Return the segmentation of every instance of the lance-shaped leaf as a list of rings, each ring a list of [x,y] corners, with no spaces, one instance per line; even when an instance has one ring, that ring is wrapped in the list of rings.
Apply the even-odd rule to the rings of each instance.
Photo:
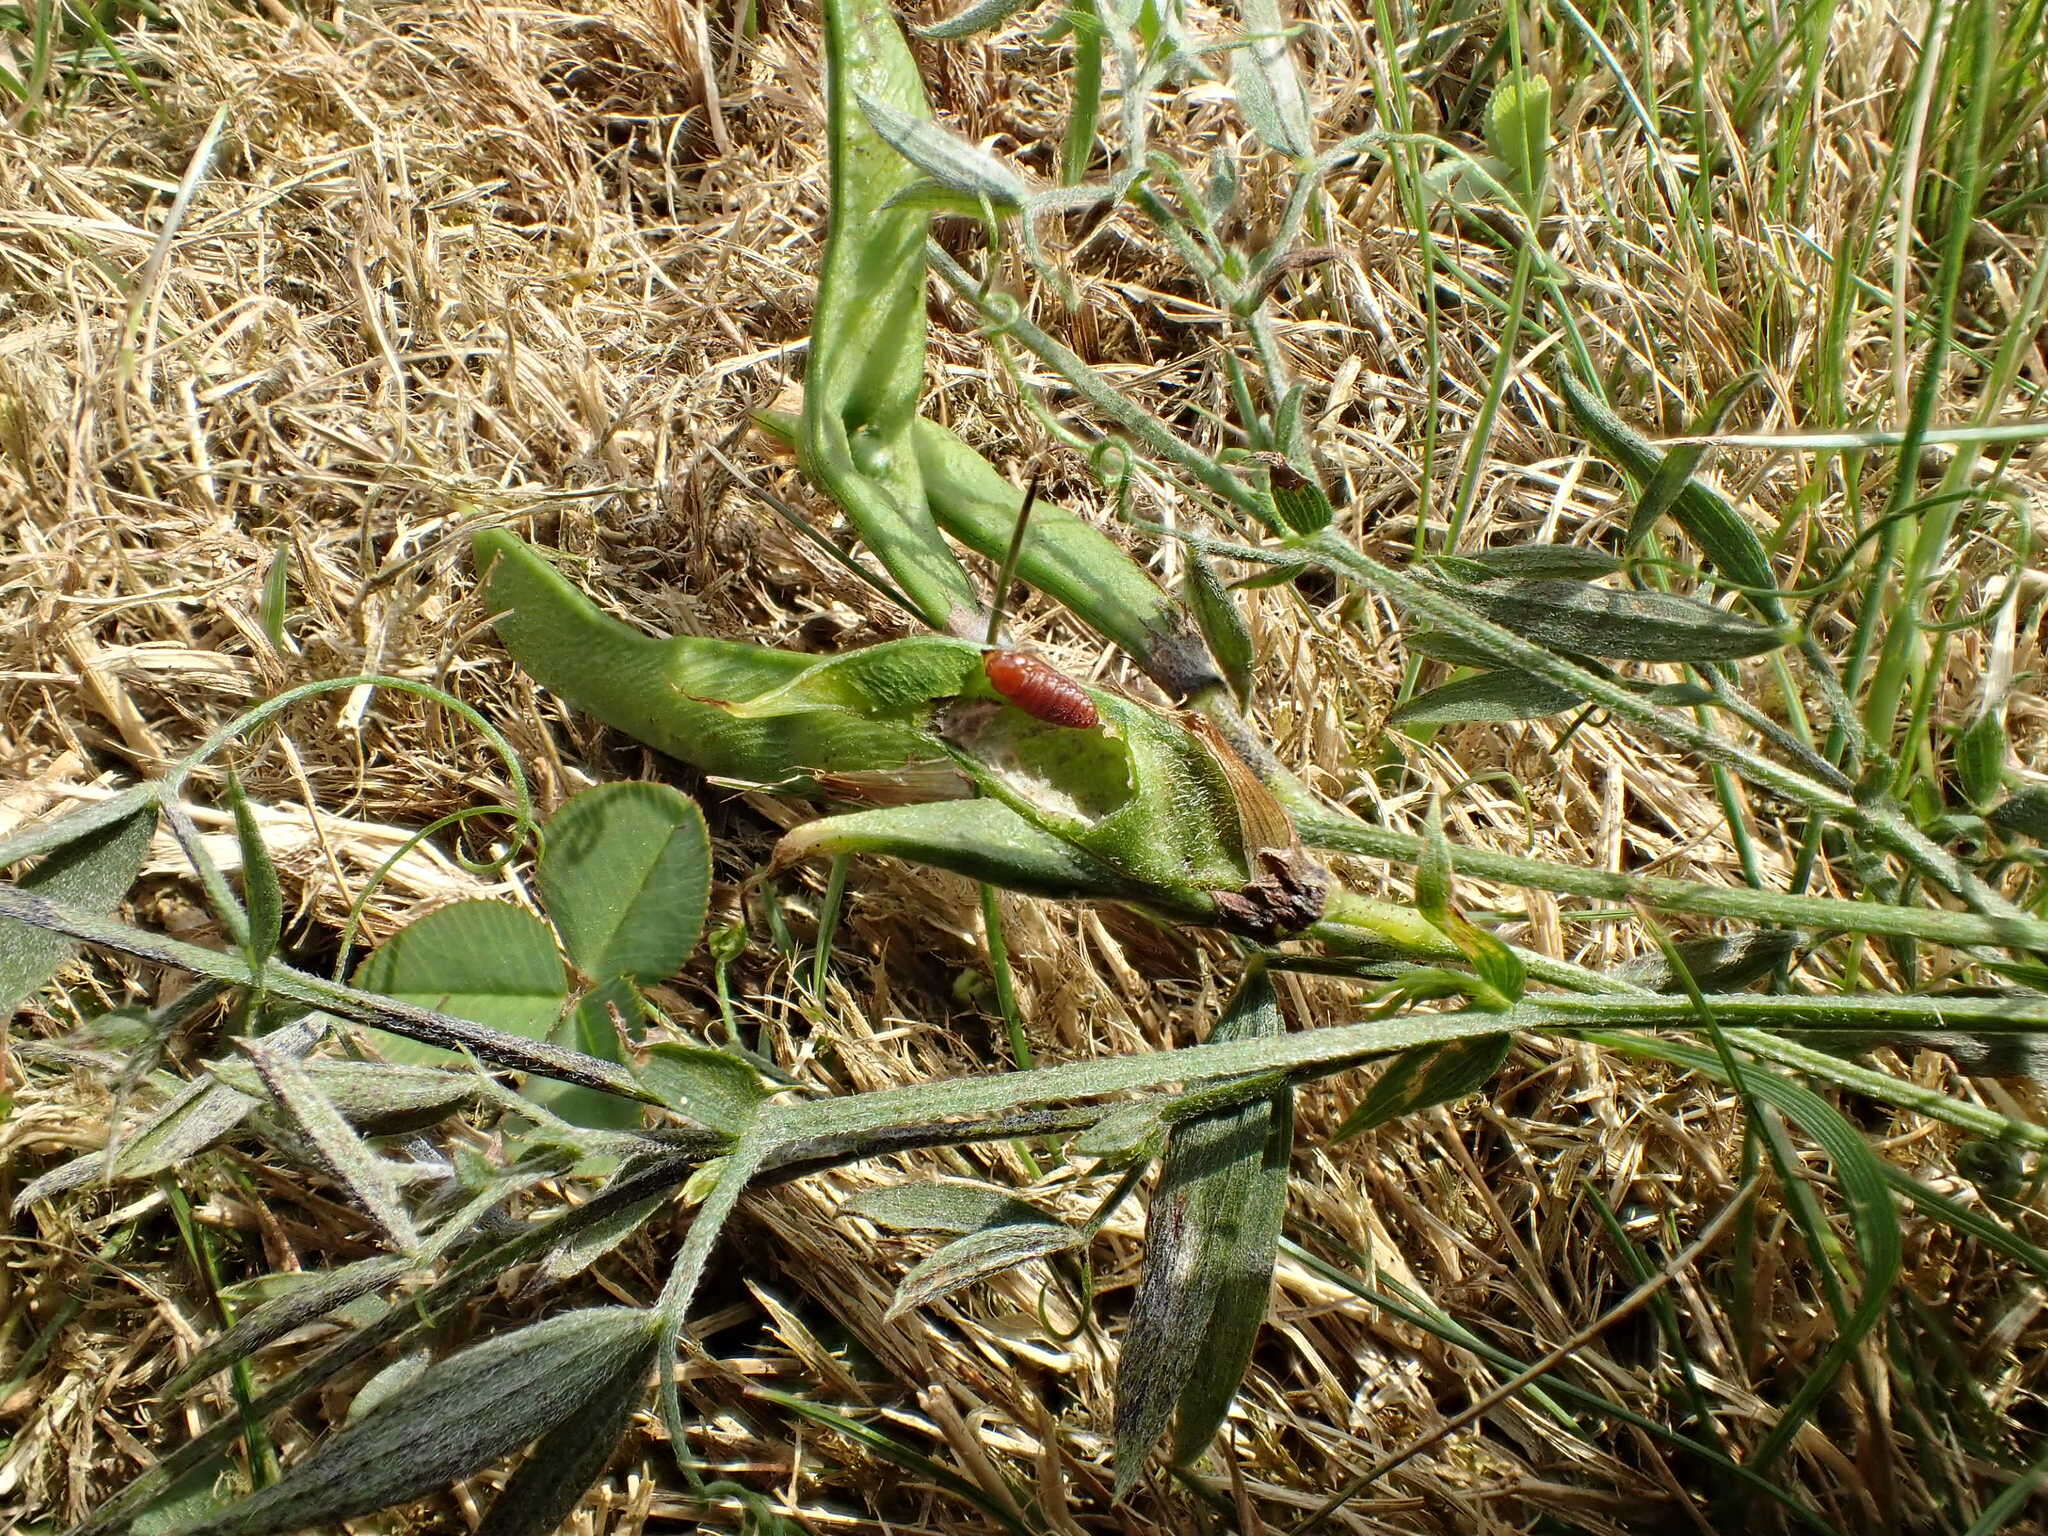
[[[606,615],[517,537],[501,529],[477,533],[472,546],[500,639],[525,670],[572,705],[705,773],[751,782],[804,788],[814,773],[897,769],[927,749],[919,736],[895,721],[875,720],[841,710],[738,717],[733,708],[788,683],[819,661],[817,657],[749,644],[691,637],[660,640],[642,635]]]
[[[1761,538],[1723,494],[1688,474],[1665,507],[1720,572],[1738,583],[1758,591],[1747,599],[1770,623],[1782,624],[1787,616],[1781,600],[1775,594],[1775,578]],[[1668,455],[1622,421],[1569,367],[1559,366],[1553,377],[1575,419],[1601,454],[1620,466],[1637,484],[1646,488],[1657,481]]]
[[[924,244],[929,215],[915,206],[889,204],[919,178],[919,169],[890,146],[860,107],[860,99],[905,119],[930,119],[919,73],[894,18],[885,7],[854,0],[825,0],[826,84],[832,206],[830,232],[817,295],[806,377],[799,456],[805,472],[837,502],[928,624],[954,634],[978,633],[983,626],[981,599],[936,527],[928,508],[912,435],[923,379],[926,328]]]
[[[554,1536],[613,1457],[643,1399],[640,1377],[646,1373],[643,1363],[636,1373],[623,1368],[611,1391],[599,1394],[589,1408],[552,1429],[537,1442],[495,1500],[475,1536]]]
[[[841,1215],[854,1215],[892,1231],[938,1231],[963,1234],[994,1225],[1044,1219],[1041,1212],[1008,1192],[995,1186],[933,1181],[883,1187],[862,1192],[841,1206]]]
[[[1415,696],[1390,711],[1387,720],[1390,725],[1424,727],[1480,722],[1507,722],[1545,718],[1584,704],[1583,697],[1573,690],[1521,672],[1498,670],[1462,678]]]
[[[1220,680],[1184,608],[1157,585],[1136,560],[1103,531],[1065,509],[1041,500],[1035,504],[1016,570],[1018,578],[1055,599],[1087,625],[1122,648],[1143,671],[1171,695],[1190,696]],[[946,531],[987,559],[1000,562],[1008,553],[1023,495],[983,457],[945,427],[921,418],[912,432],[931,509]]]
[[[111,912],[136,879],[158,820],[155,799],[129,805],[124,814],[109,824],[78,820],[78,835],[51,847],[38,865],[18,883],[23,887],[96,913]],[[73,954],[76,942],[60,934],[9,920],[0,920],[0,1010],[10,1015],[17,1006],[44,986]],[[41,831],[45,837],[61,834],[69,818]],[[23,838],[22,846],[34,848],[33,843]]]
[[[1116,1396],[1116,1493],[1120,1498],[1136,1483],[1146,1457],[1179,1412],[1172,1456],[1183,1462],[1202,1454],[1229,1410],[1265,1316],[1285,1204],[1293,1130],[1291,1090],[1270,1098],[1182,1122],[1171,1132],[1147,1220],[1145,1264],[1120,1354]],[[1252,968],[1208,1038],[1212,1041],[1276,1036],[1282,1023],[1276,997],[1263,967]]]
[[[961,38],[996,27],[1023,8],[1029,0],[977,0],[972,4],[938,22],[916,29],[918,36],[940,40]]]
[[[997,158],[953,134],[925,115],[904,112],[855,88],[855,98],[864,116],[881,139],[943,188],[978,202],[985,201],[999,213],[1018,211],[1031,193],[1021,176]]]
[[[210,1376],[292,1332],[386,1286],[409,1271],[413,1261],[404,1256],[386,1255],[352,1263],[320,1275],[303,1276],[303,1282],[245,1312],[224,1332],[207,1344],[162,1390],[165,1398],[176,1398]]]
[[[1067,1250],[1082,1241],[1083,1234],[1025,1205],[1020,1212],[1010,1207],[998,1208],[986,1224],[948,1242],[910,1270],[899,1284],[886,1315],[888,1320],[947,1296],[969,1285],[1002,1274],[1022,1264]]]
[[[572,963],[587,977],[601,981],[620,976],[644,983],[660,982],[682,968],[701,936],[710,883],[710,846],[703,815],[693,800],[668,786],[649,783],[603,784],[575,796],[549,820],[535,879],[541,899]]]
[[[245,1047],[272,1097],[313,1145],[320,1158],[400,1252],[412,1252],[419,1247],[419,1236],[388,1163],[371,1151],[293,1058],[255,1043]]]
[[[1736,992],[1765,976],[1810,941],[1808,935],[1785,929],[1758,929],[1730,936],[1708,936],[1679,943],[1672,948],[1686,975],[1682,976],[1664,951],[1649,953],[1616,968],[1613,973],[1620,980],[1657,992],[1685,991],[1687,975],[1696,989],[1709,993]]]
[[[234,1132],[262,1103],[259,1093],[246,1093],[209,1078],[191,1082],[118,1145],[111,1160],[105,1151],[88,1152],[32,1181],[17,1194],[13,1208],[18,1210],[97,1180],[144,1178],[181,1165]],[[263,1041],[273,1053],[303,1057],[326,1035],[329,1020],[317,1013],[272,1032]]]
[[[1232,84],[1245,119],[1266,146],[1298,160],[1314,153],[1313,123],[1307,97],[1289,51],[1286,24],[1277,0],[1242,0],[1242,14],[1249,39],[1232,54]]]
[[[2038,842],[2048,843],[2048,785],[2029,784],[2017,789],[1987,813],[1987,819],[1994,828],[2007,835],[2023,836]]]
[[[448,1069],[395,1063],[318,1058],[306,1062],[302,1069],[322,1098],[362,1134],[389,1135],[423,1129],[476,1102],[482,1093],[475,1073],[466,1068]],[[208,1063],[208,1070],[215,1079],[240,1093],[261,1098],[266,1091],[252,1062],[226,1059]]]
[[[1188,551],[1183,587],[1190,609],[1240,708],[1249,707],[1256,649],[1244,615],[1209,561],[1198,549]]]
[[[1680,445],[1664,454],[1663,460],[1645,486],[1633,514],[1624,543],[1632,549],[1646,537],[1666,511],[1670,511],[1690,483],[1712,445],[1703,441]],[[1690,435],[1704,439],[1719,431],[1731,409],[1761,374],[1753,372],[1742,375],[1718,392],[1692,426]]]
[[[420,1349],[394,1360],[371,1376],[350,1402],[344,1423],[353,1423],[368,1416],[386,1401],[416,1382],[432,1366],[433,1356],[430,1350]]]
[[[636,1308],[612,1307],[573,1312],[486,1341],[437,1364],[365,1415],[330,1437],[280,1481],[183,1530],[179,1536],[265,1536],[355,1518],[428,1493],[499,1460],[565,1423],[614,1409],[619,1396],[638,1396],[656,1354],[658,1330],[652,1313]]]
[[[1120,1107],[1111,1111],[1075,1140],[1073,1150],[1077,1155],[1097,1159],[1107,1166],[1122,1167],[1155,1157],[1163,1147],[1167,1130],[1165,1106],[1157,1103],[1139,1103]]]
[[[1515,633],[1554,650],[1596,656],[1649,661],[1715,661],[1740,659],[1780,647],[1787,639],[1780,631],[1691,598],[1659,592],[1618,590],[1575,581],[1540,579],[1490,580],[1462,586],[1439,584],[1485,617]]]
[[[1381,1073],[1367,1093],[1339,1127],[1331,1140],[1340,1141],[1440,1103],[1452,1102],[1479,1090],[1498,1073],[1513,1042],[1506,1034],[1413,1049],[1399,1054]]]
[[[1078,619],[1123,649],[1144,672],[1170,694],[1186,697],[1222,680],[1188,614],[1115,540],[1086,520],[1042,498],[1035,502],[1015,571],[1017,578],[1054,598]],[[989,560],[1000,563],[1008,556],[1023,494],[985,458],[949,429],[920,417],[912,431],[930,510],[946,532]],[[763,431],[783,442],[795,443],[801,420],[790,413],[763,410],[753,417]]]
[[[1436,556],[1431,563],[1446,573],[1473,580],[1498,578],[1595,580],[1621,570],[1626,562],[1604,551],[1581,546],[1539,542],[1529,542],[1500,546],[1466,554]]]
[[[1954,751],[1956,777],[1966,802],[1981,813],[1991,809],[2005,783],[2008,740],[2003,707],[1981,711],[1957,734]]]
[[[927,864],[1011,890],[1056,899],[1141,900],[1145,887],[1120,879],[1073,846],[1036,827],[1006,805],[991,799],[891,807],[821,819],[793,830],[777,847],[776,862],[783,865],[818,855],[879,854]]]
[[[243,873],[244,896],[248,911],[248,935],[244,950],[252,967],[259,971],[276,951],[282,934],[283,900],[279,876],[254,810],[236,776],[229,775],[228,795],[235,823]]]

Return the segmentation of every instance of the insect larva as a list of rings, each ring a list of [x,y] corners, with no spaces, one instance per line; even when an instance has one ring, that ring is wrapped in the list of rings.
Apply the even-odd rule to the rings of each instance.
[[[1035,718],[1061,727],[1092,728],[1100,724],[1099,712],[1083,688],[1034,655],[1013,650],[992,650],[985,655],[985,672],[992,686],[1007,700]]]

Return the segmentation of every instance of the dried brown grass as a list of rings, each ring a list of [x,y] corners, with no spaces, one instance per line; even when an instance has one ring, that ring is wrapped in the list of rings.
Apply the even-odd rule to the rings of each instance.
[[[726,15],[677,0],[375,6],[332,17],[201,0],[123,41],[155,103],[102,75],[0,151],[0,820],[15,824],[162,767],[237,709],[292,682],[376,670],[443,682],[511,731],[550,806],[594,778],[662,772],[648,755],[540,698],[483,631],[457,533],[475,513],[518,522],[569,556],[579,582],[636,624],[835,650],[904,628],[711,471],[703,447],[799,376],[825,200],[815,15],[770,4],[758,42],[734,48]],[[1164,1480],[1111,1511],[1106,1471],[1111,1349],[1097,1332],[1056,1347],[1020,1323],[1049,1302],[1032,1273],[884,1323],[892,1279],[919,1249],[833,1217],[850,1191],[904,1172],[884,1162],[753,1199],[688,1381],[710,1462],[781,1498],[812,1529],[969,1530],[973,1517],[895,1469],[746,1395],[764,1380],[877,1411],[890,1431],[972,1476],[983,1454],[1058,1494],[1061,1529],[1169,1529],[1194,1517]],[[1489,1097],[1330,1148],[1353,1084],[1305,1093],[1293,1216],[1530,1359],[1599,1317],[1627,1287],[1581,1193],[1598,1189],[1646,1243],[1681,1237],[1734,1189],[1737,1115],[1727,1099],[1583,1048],[1527,1043]],[[1252,606],[1266,724],[1281,755],[1386,823],[1411,827],[1442,791],[1453,838],[1593,866],[1732,880],[1737,863],[1710,788],[1672,754],[1596,723],[1555,751],[1550,728],[1460,729],[1438,737],[1398,795],[1359,771],[1401,667],[1398,617],[1378,602],[1266,595]],[[199,1422],[150,1398],[213,1323],[165,1225],[163,1191],[127,1192],[9,1246],[0,1347],[14,1356],[82,1297],[59,1341],[4,1402],[0,1503],[44,1522],[76,1517]],[[1717,298],[1654,202],[1655,169],[1597,82],[1560,97],[1559,255],[1579,273],[1605,349],[1640,372],[1639,416],[1666,423],[1746,365],[1756,306],[1774,306],[1784,332],[1764,427],[1788,426],[1814,332],[1792,304],[1820,260],[1735,198]],[[1236,1470],[1269,1521],[1303,1509],[1498,1381],[1480,1362],[1283,1261],[1270,1328],[1236,1418]],[[746,962],[744,1013],[817,1086],[844,1092],[987,1068],[1001,1053],[988,1011],[951,985],[982,966],[969,889],[903,868],[864,867],[826,999],[757,955]],[[299,953],[320,957],[362,881],[408,828],[500,792],[502,768],[460,724],[390,692],[308,704],[237,765],[276,833]],[[1344,206],[1328,310],[1282,328],[1367,545],[1406,547],[1429,387],[1414,243],[1375,180]],[[1686,1487],[1654,1440],[1619,1429],[1582,1442],[1525,1396],[1408,1463],[1334,1521],[1358,1532],[1700,1529],[1709,1489]],[[1112,914],[1009,900],[1008,935],[1043,1058],[1155,1049],[1196,1040],[1219,995],[1212,950]],[[1119,220],[1076,264],[1075,345],[1157,410],[1226,409],[1219,325],[1145,231]],[[1811,1269],[1774,1208],[1758,1241],[1755,1332],[1730,1324],[1711,1276],[1678,1282],[1690,1341],[1735,1447],[1768,1430],[1775,1386],[1825,1347]],[[1583,456],[1533,373],[1511,388],[1471,534],[1575,535],[1627,515],[1612,476]],[[1845,1447],[1891,1447],[1888,1405],[1850,1384],[1794,1448],[1787,1477],[1846,1530],[1925,1521],[1948,1497],[1927,1470],[1978,1480],[1952,1447],[1880,1470]],[[1889,92],[1906,71],[1899,17],[1842,5],[1809,231],[1829,249],[1883,163]],[[252,1161],[196,1167],[188,1191],[231,1272],[330,1264],[369,1251],[352,1214]],[[1914,1232],[1912,1287],[1967,1335],[2000,1412],[2034,1404],[2041,1386],[2041,1297],[1941,1231]],[[1016,29],[922,55],[943,117],[1040,165],[1059,128],[1058,52]],[[1098,503],[1085,471],[1018,408],[963,313],[939,302],[931,406],[1005,461],[1032,457],[1072,506]],[[84,1072],[22,1092],[0,1130],[9,1180],[102,1136],[110,1089]],[[649,1423],[575,1528],[632,1532],[695,1518]],[[1301,53],[1333,130],[1369,120],[1368,31],[1341,5],[1314,3]],[[1471,890],[1471,904],[1523,911],[1537,946],[1600,965],[1625,957],[1630,933],[1537,893]],[[1675,1385],[1639,1320],[1581,1350],[1578,1377],[1651,1414]],[[382,893],[373,934],[461,894],[518,894],[421,850]],[[1484,389],[1493,331],[1448,314],[1443,368],[1452,442]],[[1246,148],[1225,95],[1199,87],[1166,104],[1177,153]],[[761,805],[708,796],[726,874],[757,862],[773,834]],[[137,895],[140,918],[209,934],[168,848]],[[1094,1250],[1111,1335],[1141,1252],[1135,1211]],[[1893,389],[1888,343],[1876,318],[1848,351],[1853,390],[1876,401]],[[280,550],[292,566],[288,646],[274,650],[257,618],[263,573]],[[653,1250],[627,1247],[590,1283],[636,1301],[657,1287]],[[921,1156],[917,1168],[1030,1183],[1012,1150]],[[1945,1137],[1908,1122],[1874,1126],[1933,1178],[1946,1177]],[[108,1003],[160,994],[167,981],[99,962],[79,979]],[[1730,468],[1742,492],[1776,507],[1801,466],[1762,459]],[[2013,711],[2021,755],[2043,762],[2048,709],[2027,693]],[[704,966],[664,996],[684,1028],[711,1006]],[[463,1529],[468,1497],[420,1506],[408,1529]],[[336,1414],[323,1400],[278,1427],[288,1455]],[[1297,1026],[1339,1017],[1340,993],[1298,985]],[[1033,1193],[1069,1212],[1088,1203],[1056,1170]],[[1950,685],[1966,701],[1982,656],[1962,637]],[[1046,615],[1043,639],[1086,668],[1081,638]],[[1486,28],[1440,44],[1477,71]],[[210,164],[191,158],[217,107],[227,118]],[[2040,633],[2025,631],[2017,665],[2041,667]],[[1192,24],[1220,38],[1228,20],[1199,6]],[[2018,250],[1987,258],[2010,288]]]

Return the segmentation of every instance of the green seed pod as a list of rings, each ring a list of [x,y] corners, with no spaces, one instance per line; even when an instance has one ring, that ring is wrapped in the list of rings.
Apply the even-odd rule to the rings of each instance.
[[[895,769],[933,754],[922,735],[896,719],[867,717],[841,706],[744,713],[746,704],[785,687],[819,664],[818,658],[741,643],[692,637],[650,638],[605,615],[524,542],[502,529],[477,533],[472,547],[499,636],[521,666],[572,705],[703,772],[756,783],[805,788],[822,772],[853,773]]]

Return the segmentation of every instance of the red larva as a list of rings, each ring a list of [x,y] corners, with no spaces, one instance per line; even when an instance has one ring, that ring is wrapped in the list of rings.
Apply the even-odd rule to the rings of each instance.
[[[1068,728],[1093,728],[1101,723],[1097,708],[1082,687],[1034,655],[1013,650],[992,650],[985,654],[985,672],[992,686],[1011,703],[1041,721]]]

